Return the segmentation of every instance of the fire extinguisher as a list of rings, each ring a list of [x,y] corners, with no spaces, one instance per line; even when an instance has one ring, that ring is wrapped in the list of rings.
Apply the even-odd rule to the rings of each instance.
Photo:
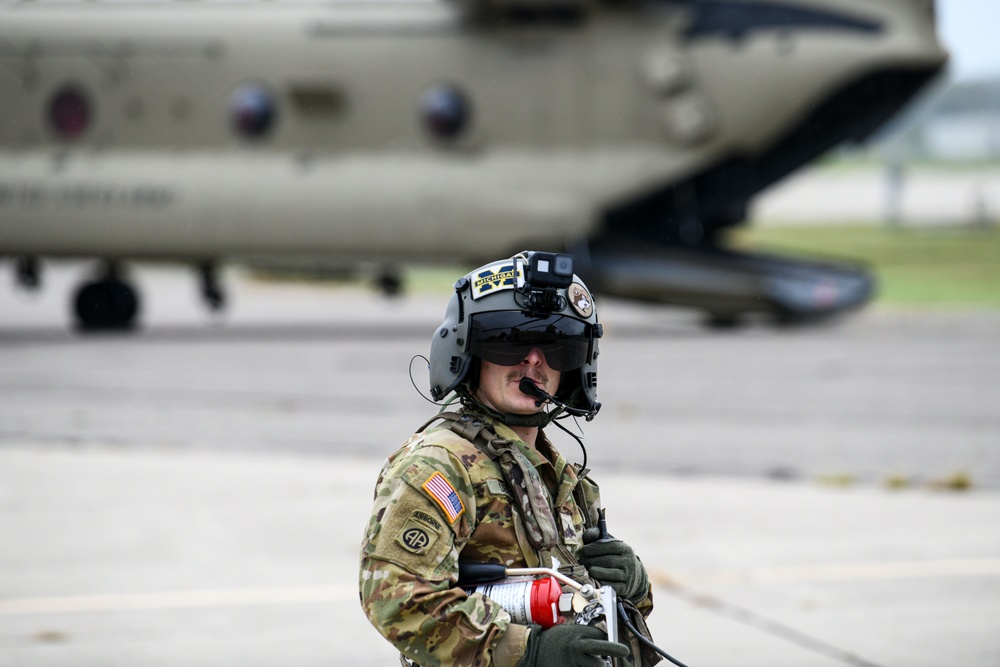
[[[502,564],[458,562],[458,586],[468,593],[480,593],[490,598],[510,613],[513,622],[524,625],[535,624],[547,629],[563,622],[567,615],[574,615],[574,623],[590,625],[597,617],[606,624],[608,641],[618,641],[618,624],[619,618],[633,637],[645,646],[679,667],[687,666],[664,651],[632,624],[623,604],[618,601],[614,589],[605,585],[598,589],[590,584],[581,584],[554,569],[546,568],[508,568]],[[600,512],[599,526],[602,540],[614,539],[608,533],[603,508]],[[560,582],[574,592],[563,594]],[[537,579],[511,579],[507,577],[537,577]],[[611,659],[606,657],[605,664],[611,666]]]
[[[498,604],[511,615],[512,622],[521,625],[538,624],[545,630],[563,622],[559,603],[563,593],[558,581],[552,575],[538,579],[504,580],[494,583],[465,588],[467,593],[479,593],[489,598]]]

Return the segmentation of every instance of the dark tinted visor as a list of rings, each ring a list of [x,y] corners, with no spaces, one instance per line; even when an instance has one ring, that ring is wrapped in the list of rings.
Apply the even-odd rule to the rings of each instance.
[[[475,355],[497,365],[512,366],[519,364],[536,346],[542,351],[549,366],[556,371],[565,372],[580,368],[586,362],[591,340],[591,326],[585,322],[563,315],[532,318],[519,311],[498,311],[472,315],[470,325],[470,351]]]

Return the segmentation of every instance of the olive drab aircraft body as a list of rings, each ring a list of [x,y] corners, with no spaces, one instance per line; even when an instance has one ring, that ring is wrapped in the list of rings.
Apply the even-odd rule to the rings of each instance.
[[[25,286],[38,282],[40,258],[94,257],[104,269],[75,296],[76,315],[84,327],[127,327],[135,321],[139,298],[120,269],[129,259],[184,261],[200,269],[207,300],[221,303],[214,268],[220,261],[313,260],[335,263],[477,262],[528,246],[574,252],[579,272],[598,293],[699,308],[722,321],[758,309],[789,318],[822,316],[854,307],[868,299],[873,281],[859,267],[735,253],[725,249],[725,230],[744,222],[752,197],[840,143],[861,140],[886,122],[942,69],[947,57],[936,36],[933,0],[434,0],[343,2],[75,1],[0,2],[0,250]]]

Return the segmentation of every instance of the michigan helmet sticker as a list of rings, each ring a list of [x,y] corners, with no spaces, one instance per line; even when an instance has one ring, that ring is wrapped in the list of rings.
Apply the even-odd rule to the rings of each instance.
[[[516,288],[522,280],[522,274],[521,267],[510,259],[486,266],[472,277],[472,298],[476,299],[497,292]]]
[[[582,284],[574,282],[569,288],[567,292],[570,303],[575,311],[582,317],[588,318],[592,315],[594,308],[592,297],[588,291]]]

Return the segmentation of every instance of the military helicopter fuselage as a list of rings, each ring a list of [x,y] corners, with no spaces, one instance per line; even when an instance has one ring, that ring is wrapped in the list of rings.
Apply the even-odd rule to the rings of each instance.
[[[839,143],[863,138],[885,121],[940,69],[946,57],[935,36],[932,0],[709,0],[629,2],[470,0],[466,4],[433,2],[237,3],[185,2],[14,3],[0,7],[0,254],[17,258],[91,256],[109,261],[154,258],[196,263],[288,257],[346,261],[484,261],[528,246],[575,249],[608,293],[724,311],[722,303],[676,289],[663,291],[664,254],[680,249],[719,249],[720,231],[744,221],[751,197]],[[640,259],[651,264],[643,279],[622,272]]]

